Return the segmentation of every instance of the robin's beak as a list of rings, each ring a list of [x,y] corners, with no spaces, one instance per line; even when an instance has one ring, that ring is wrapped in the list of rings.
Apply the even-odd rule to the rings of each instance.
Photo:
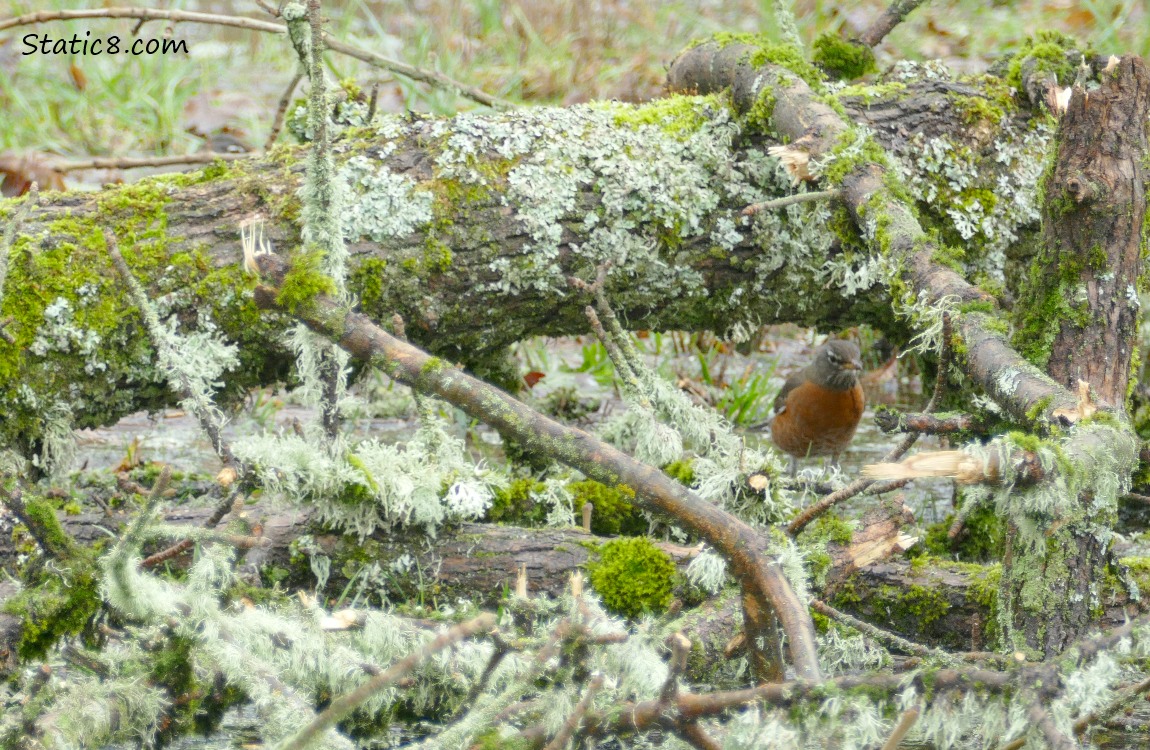
[[[862,371],[862,364],[860,360],[851,360],[846,362],[842,365],[842,369],[846,370],[855,371]]]

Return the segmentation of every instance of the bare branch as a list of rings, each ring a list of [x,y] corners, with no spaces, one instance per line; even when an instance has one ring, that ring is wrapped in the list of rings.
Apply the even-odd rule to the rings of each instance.
[[[264,146],[265,151],[270,150],[277,139],[285,121],[286,111],[290,105],[295,90],[303,76],[302,72],[297,72],[288,84],[280,98],[270,131]],[[370,122],[370,113],[368,118]]]
[[[921,712],[920,708],[916,707],[912,707],[903,712],[886,743],[882,746],[882,750],[896,750],[901,745],[902,741],[909,732],[918,719]]]
[[[495,616],[485,612],[472,620],[454,626],[378,675],[365,682],[354,690],[334,699],[324,711],[316,716],[314,720],[280,746],[282,750],[302,750],[310,745],[320,734],[334,725],[375,694],[393,684],[428,658],[460,641],[478,634],[488,632],[495,626]]]
[[[209,164],[219,161],[232,161],[260,157],[259,153],[229,153],[204,152],[192,154],[152,157],[93,158],[75,161],[55,161],[50,165],[54,171],[64,173],[73,171],[93,169],[129,169],[151,167],[161,167],[182,165]]]
[[[741,213],[746,216],[751,216],[762,211],[779,209],[787,206],[839,197],[840,192],[836,190],[820,191],[801,193],[749,205]]]
[[[135,18],[143,20],[162,20],[220,25],[267,33],[283,34],[286,28],[283,24],[235,16],[176,10],[165,10],[149,8],[119,7],[81,10],[42,11],[0,20],[0,30],[54,21],[93,18]],[[456,91],[470,99],[496,109],[502,109],[512,106],[510,102],[453,79],[441,73],[416,67],[373,52],[355,47],[325,36],[325,42],[328,49],[413,80]]]
[[[536,412],[509,395],[388,334],[365,315],[349,311],[324,295],[296,309],[296,315],[309,327],[332,338],[355,357],[375,365],[396,380],[444,399],[502,432],[594,478],[612,484],[625,483],[636,490],[638,500],[647,508],[669,515],[698,534],[730,561],[735,575],[763,612],[773,612],[786,633],[792,661],[799,676],[820,675],[810,615],[794,592],[771,552],[767,540],[743,521],[703,500],[657,469],[645,465],[579,429],[563,425]],[[289,268],[280,256],[270,254],[256,257],[263,278],[279,287]],[[256,291],[257,305],[276,309],[276,289],[260,286]]]
[[[875,47],[910,13],[922,4],[925,0],[894,0],[891,4],[862,34],[859,41],[869,47]]]

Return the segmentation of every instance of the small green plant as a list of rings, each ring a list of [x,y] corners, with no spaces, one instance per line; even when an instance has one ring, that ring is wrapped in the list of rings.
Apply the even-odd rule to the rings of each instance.
[[[629,618],[636,618],[645,613],[657,613],[665,610],[670,601],[676,568],[671,558],[644,536],[613,540],[600,549],[600,561],[588,564],[591,584],[609,610]]]
[[[591,529],[593,533],[601,535],[634,535],[647,533],[648,521],[633,503],[635,493],[633,489],[625,485],[608,486],[593,480],[572,482],[568,487],[573,497],[572,505],[576,518],[580,517],[583,507],[588,502],[593,503]]]
[[[583,344],[582,351],[582,363],[575,367],[565,366],[561,369],[571,372],[590,373],[602,387],[609,387],[613,385],[615,380],[615,368],[604,346],[598,342]]]
[[[532,496],[543,491],[544,487],[542,483],[530,478],[519,478],[510,482],[506,488],[496,489],[493,494],[492,505],[487,509],[486,520],[494,522],[500,522],[530,526],[542,525],[546,521],[547,507]]]

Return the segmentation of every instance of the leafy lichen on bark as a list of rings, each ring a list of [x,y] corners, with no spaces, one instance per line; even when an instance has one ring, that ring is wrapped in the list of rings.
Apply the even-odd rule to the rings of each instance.
[[[335,148],[340,177],[353,198],[341,219],[352,249],[350,288],[366,312],[384,321],[397,311],[408,321],[409,335],[455,360],[495,351],[526,335],[583,331],[582,303],[566,287],[568,275],[591,276],[600,262],[614,263],[608,286],[632,325],[729,331],[771,320],[842,324],[868,317],[891,324],[881,285],[891,271],[865,251],[857,232],[834,205],[808,204],[743,218],[741,207],[793,191],[788,178],[732,112],[729,95],[677,97],[646,105],[607,104],[442,120],[384,117],[347,128]],[[283,352],[268,347],[281,323],[256,315],[245,280],[231,263],[239,235],[233,226],[197,230],[198,214],[184,201],[187,191],[236,192],[234,224],[259,211],[278,250],[290,252],[299,241],[298,152],[281,147],[262,162],[217,165],[201,172],[110,189],[99,199],[47,196],[27,235],[18,239],[3,309],[17,311],[19,346],[0,345],[7,416],[0,431],[29,448],[44,430],[32,415],[49,403],[65,402],[81,426],[107,423],[136,408],[171,403],[172,396],[147,365],[147,344],[129,330],[130,314],[106,281],[95,280],[97,293],[77,300],[76,291],[105,264],[95,227],[113,224],[128,261],[167,312],[178,313],[182,325],[194,326],[204,304],[225,336],[240,344],[242,364],[228,380],[234,391],[285,373]],[[1017,205],[1020,192],[995,195],[994,206]],[[911,163],[902,171],[909,182],[932,166]],[[95,347],[108,362],[88,363],[83,349]],[[40,355],[26,348],[39,337],[52,349]],[[1024,135],[1003,130],[1004,152]],[[1007,238],[1012,225],[1006,222],[994,237]]]

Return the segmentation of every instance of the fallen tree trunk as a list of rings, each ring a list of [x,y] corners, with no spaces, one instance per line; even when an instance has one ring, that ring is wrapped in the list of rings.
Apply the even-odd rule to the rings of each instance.
[[[746,218],[742,207],[793,190],[753,123],[739,125],[724,96],[667,99],[643,106],[603,105],[440,120],[392,119],[345,133],[336,153],[354,198],[342,219],[352,255],[351,288],[365,312],[380,322],[399,312],[414,343],[490,376],[505,345],[529,336],[586,332],[581,298],[568,292],[567,277],[593,278],[597,264],[614,263],[607,282],[613,306],[635,328],[732,331],[746,325],[783,321],[837,327],[862,322],[893,329],[881,263],[867,257],[850,222],[832,221],[832,206],[813,204]],[[100,231],[112,227],[131,268],[166,314],[175,315],[184,329],[213,324],[239,346],[241,366],[226,376],[225,398],[288,376],[290,364],[277,335],[287,326],[284,317],[258,314],[239,269],[241,224],[261,216],[267,236],[281,254],[297,246],[303,149],[283,148],[261,160],[220,163],[205,170],[87,193],[45,194],[29,212],[10,251],[0,319],[12,341],[0,338],[0,439],[27,452],[37,448],[46,428],[45,410],[74,427],[106,425],[135,410],[160,408],[177,401],[158,372],[134,311],[111,271]],[[1025,130],[1028,116],[994,80],[959,82],[908,77],[902,82],[841,93],[839,99],[850,117],[873,127],[878,141],[905,158],[905,168],[922,189],[922,204],[945,228],[983,213],[974,242],[983,243],[987,257],[968,251],[971,268],[997,269],[1009,240],[1034,231],[1032,171],[1046,148],[1040,131]],[[953,219],[950,158],[962,160],[963,183],[1001,209],[985,209],[972,203]],[[15,220],[17,202],[2,201],[0,223]],[[965,113],[999,107],[972,129]],[[913,133],[898,123],[900,112],[916,125]]]

